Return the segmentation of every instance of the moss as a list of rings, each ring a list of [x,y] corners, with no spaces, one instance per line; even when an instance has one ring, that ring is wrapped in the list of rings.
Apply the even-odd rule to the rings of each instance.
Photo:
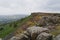
[[[50,33],[54,35],[55,36],[56,36],[60,34],[60,25],[56,26],[55,30]]]

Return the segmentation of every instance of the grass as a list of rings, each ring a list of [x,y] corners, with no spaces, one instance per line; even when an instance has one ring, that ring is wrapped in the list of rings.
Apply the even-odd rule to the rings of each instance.
[[[8,26],[10,25],[5,25],[3,30],[1,31],[0,32],[0,38],[3,38],[4,37],[15,29],[16,28],[10,27]]]

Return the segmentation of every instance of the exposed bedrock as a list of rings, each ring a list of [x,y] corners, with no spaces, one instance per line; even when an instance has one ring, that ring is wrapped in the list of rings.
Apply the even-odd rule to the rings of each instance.
[[[10,40],[53,40],[53,35],[49,33],[49,29],[48,28],[38,27],[28,27],[30,28],[26,28],[28,29],[21,34],[17,36],[13,36]]]

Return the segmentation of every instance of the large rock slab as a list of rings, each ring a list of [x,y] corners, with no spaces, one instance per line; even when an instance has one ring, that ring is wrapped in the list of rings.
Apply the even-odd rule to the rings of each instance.
[[[52,40],[53,36],[50,34],[49,33],[49,29],[41,27],[28,27],[30,28],[26,28],[28,29],[21,34],[17,36],[13,36],[10,40]]]

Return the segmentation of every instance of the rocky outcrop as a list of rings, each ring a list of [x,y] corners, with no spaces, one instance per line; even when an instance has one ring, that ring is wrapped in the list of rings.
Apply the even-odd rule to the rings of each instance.
[[[34,27],[36,26],[32,27],[26,28],[28,29],[21,34],[17,36],[13,36],[10,40],[52,40],[53,37],[54,36],[49,33],[49,29],[41,27]]]
[[[59,31],[60,30],[60,27],[57,27],[57,26],[60,26],[60,14],[59,13],[58,14],[57,13],[43,13],[43,12],[35,12],[35,13],[32,13],[30,19],[25,22],[17,31],[15,32],[16,34],[15,35],[17,34],[20,34],[20,35],[12,37],[11,40],[52,40],[52,35],[51,34],[56,35],[56,34],[59,34],[60,32]],[[35,26],[34,27],[30,27],[30,25],[36,25],[36,27]],[[40,27],[37,27],[37,26],[40,26]],[[56,31],[57,29],[58,31]],[[21,31],[23,31],[23,33]],[[58,28],[56,29],[56,28]],[[50,34],[50,33],[52,33]],[[21,34],[22,33],[22,34]]]
[[[56,26],[60,25],[60,14],[58,13],[46,13],[40,12],[36,12],[31,14],[32,16],[33,22],[34,20],[35,25],[42,27],[47,27],[51,30],[53,30],[57,27]]]
[[[38,19],[37,23],[38,22],[42,24],[41,25],[47,24],[46,25],[49,23],[55,24],[60,23],[60,14],[58,13],[59,14],[55,13],[46,13],[40,12],[36,12],[31,14],[35,22],[37,18],[36,17],[36,16],[40,16],[42,18]],[[36,18],[36,19],[35,20],[35,18]]]

